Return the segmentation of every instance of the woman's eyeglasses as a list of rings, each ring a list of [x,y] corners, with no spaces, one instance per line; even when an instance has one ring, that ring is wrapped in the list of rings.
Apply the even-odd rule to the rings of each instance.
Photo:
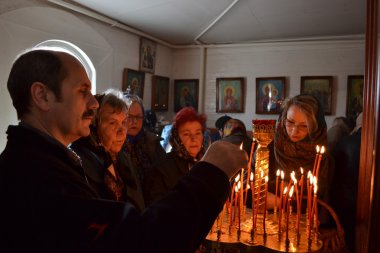
[[[139,115],[129,115],[127,116],[128,122],[138,122],[142,120],[143,120],[143,116]]]
[[[308,126],[304,124],[299,124],[299,125],[295,123],[295,122],[288,119],[287,118],[285,123],[286,127],[293,130],[296,129],[299,131],[303,132],[308,131]]]

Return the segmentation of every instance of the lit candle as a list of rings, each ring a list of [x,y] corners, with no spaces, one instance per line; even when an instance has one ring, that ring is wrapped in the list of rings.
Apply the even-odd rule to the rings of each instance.
[[[280,170],[278,169],[276,173],[276,179],[275,194],[275,200],[274,213],[278,212],[277,211],[277,202],[278,186],[278,181],[280,174]]]
[[[303,172],[303,168],[301,167],[300,166],[301,178],[299,183],[300,185],[300,211],[302,211],[303,193],[304,189],[303,186],[304,176]]]
[[[238,207],[238,230],[240,233],[241,219],[241,210],[239,202],[237,205]],[[236,192],[238,200],[238,201],[240,200],[242,196],[239,193],[241,185],[239,181],[236,188]]]
[[[233,224],[233,218],[232,213],[233,215],[233,210],[234,206],[233,206],[235,191],[235,187],[238,181],[239,181],[240,175],[239,173],[235,178],[234,181],[232,188],[232,191],[230,201],[230,206],[229,211],[230,209],[230,215],[229,222],[230,228]]]
[[[291,188],[293,182],[292,181],[293,176],[295,176],[295,172],[293,170],[290,175],[290,179],[288,185],[288,189],[290,189],[290,186]]]
[[[320,152],[317,165],[316,172],[315,176],[318,178],[319,174],[320,163],[322,158],[322,154],[323,155],[325,151],[325,147],[323,146],[322,145]]]
[[[278,223],[279,234],[281,234],[282,228],[281,230],[282,220],[282,214],[284,210],[283,211],[282,206],[279,212],[279,219]],[[286,199],[287,188],[286,186],[284,190],[282,194],[281,192],[281,201],[285,201],[286,202],[285,198]]]
[[[280,175],[281,174],[280,192],[280,203],[279,207],[280,205],[279,212],[283,211],[282,210],[282,199],[284,188],[284,171],[281,171]]]
[[[296,195],[296,200],[297,212],[296,219],[297,231],[297,235],[299,231],[299,226],[300,212],[299,195],[298,190],[297,179],[295,178],[295,174],[292,174],[292,179],[294,183],[292,187],[294,186],[295,191]]]
[[[290,189],[288,196],[287,210],[286,223],[286,241],[290,240],[289,239],[289,223],[290,209],[292,196],[294,188],[294,184]]]
[[[320,149],[319,145],[316,145],[316,154],[314,162],[314,165],[312,170],[312,174],[315,175],[317,163],[318,157],[319,151],[320,153]]]
[[[309,223],[313,222],[312,221],[312,193],[313,183],[316,178],[315,176],[311,175],[310,176],[310,180],[308,192],[308,215]]]
[[[318,235],[319,223],[318,207],[317,198],[317,191],[318,187],[317,184],[317,180],[314,180],[314,195],[315,207],[314,211],[315,223],[315,234]]]

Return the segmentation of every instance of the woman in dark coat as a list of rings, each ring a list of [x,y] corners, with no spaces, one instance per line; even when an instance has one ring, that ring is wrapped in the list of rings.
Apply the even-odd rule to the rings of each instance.
[[[188,173],[194,164],[198,162],[203,155],[205,150],[203,145],[206,115],[197,113],[193,107],[185,107],[178,112],[174,117],[173,126],[170,137],[170,142],[172,149],[156,166],[148,181],[148,198],[150,203],[151,203],[165,196],[177,183],[184,175]]]

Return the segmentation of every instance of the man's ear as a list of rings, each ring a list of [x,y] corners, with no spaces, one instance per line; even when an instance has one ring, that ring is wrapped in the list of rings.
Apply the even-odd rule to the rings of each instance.
[[[49,88],[48,90],[47,86],[40,82],[34,82],[31,87],[31,99],[34,105],[38,108],[43,111],[48,111],[50,108],[50,103],[52,98],[49,93],[50,93]]]

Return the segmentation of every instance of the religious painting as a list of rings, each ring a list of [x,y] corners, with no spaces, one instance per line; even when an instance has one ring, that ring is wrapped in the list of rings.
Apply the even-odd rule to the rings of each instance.
[[[307,94],[314,95],[320,102],[324,109],[324,111],[325,115],[331,115],[332,113],[332,93],[333,77],[331,76],[302,76],[301,79],[301,94]]]
[[[281,105],[286,95],[285,96],[286,87],[285,83],[286,79],[285,77],[263,77],[259,78],[256,78],[256,114],[279,114],[281,109]]]
[[[349,77],[348,75],[347,86],[347,98],[346,113],[346,117],[354,122],[355,122],[358,115],[362,112],[363,106],[363,96],[364,76],[362,75],[350,75]]]
[[[244,113],[244,99],[245,77],[234,77],[230,78],[226,77],[227,78],[216,78],[216,112],[225,113]]]
[[[127,89],[130,93],[130,94],[134,94],[138,96],[142,99],[143,99],[144,85],[145,73],[143,72],[125,68],[123,72],[122,91],[127,93]]]
[[[169,93],[169,80],[171,80],[167,77],[158,76],[154,75],[153,77],[152,75],[152,100],[151,104],[152,110],[157,111],[168,111]]]
[[[155,42],[150,40],[143,37],[142,37],[140,41],[140,71],[148,72],[153,74],[155,70],[156,50],[156,44]]]
[[[174,80],[174,111],[177,112],[183,108],[183,107],[187,107],[189,106],[194,108],[198,111],[198,100],[199,84],[199,80],[197,79],[183,79],[179,80]]]

